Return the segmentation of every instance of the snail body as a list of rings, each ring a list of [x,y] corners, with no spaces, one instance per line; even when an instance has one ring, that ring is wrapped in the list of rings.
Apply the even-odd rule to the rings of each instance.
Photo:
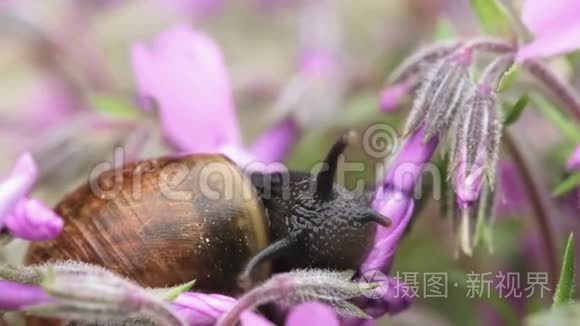
[[[355,196],[334,182],[337,158],[348,142],[344,137],[333,146],[326,159],[327,167],[316,176],[305,172],[275,173],[244,173],[231,161],[223,155],[196,154],[179,157],[153,159],[129,164],[102,174],[96,179],[67,195],[54,209],[66,222],[61,236],[52,241],[33,243],[27,253],[26,264],[36,264],[51,260],[76,260],[100,265],[136,281],[142,286],[153,287],[173,286],[196,279],[195,289],[204,292],[235,294],[243,290],[239,279],[253,282],[267,278],[273,272],[280,272],[298,268],[356,269],[368,253],[372,244],[376,226],[374,222],[386,225],[388,220],[371,210],[365,200]]]

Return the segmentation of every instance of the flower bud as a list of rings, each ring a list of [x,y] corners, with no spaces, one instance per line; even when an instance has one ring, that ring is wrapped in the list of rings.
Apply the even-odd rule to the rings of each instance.
[[[130,319],[144,318],[163,325],[185,325],[184,321],[171,310],[169,306],[151,293],[132,282],[121,277],[103,268],[82,263],[67,261],[51,263],[40,266],[27,267],[22,269],[23,273],[28,273],[32,270],[36,271],[41,280],[39,289],[33,289],[34,286],[22,285],[31,295],[49,302],[37,302],[38,304],[18,307],[23,311],[34,315],[89,322],[100,321],[120,321]]]
[[[19,201],[31,191],[32,187],[36,180],[38,172],[36,165],[32,157],[29,153],[27,153],[19,157],[8,177],[1,181],[0,182],[0,228],[2,227],[3,221],[6,217],[17,205]]]
[[[415,88],[416,84],[416,80],[407,80],[402,82],[385,87],[380,94],[379,105],[380,110],[384,112],[391,112],[395,110],[401,101],[403,97],[411,92]]]
[[[567,169],[571,171],[580,170],[580,146],[577,146],[567,162],[567,166],[566,164]]]
[[[25,309],[26,307],[50,303],[54,301],[43,289],[37,286],[18,283],[17,282],[0,280],[0,311],[12,311]]]
[[[425,128],[426,138],[430,138],[435,135],[444,136],[454,120],[459,109],[473,88],[467,69],[471,62],[471,51],[468,51],[459,49],[447,57],[440,60],[431,66],[419,88],[405,128],[405,134],[409,134],[421,127]]]
[[[460,115],[457,132],[453,141],[452,148],[450,169],[452,169],[454,189],[457,196],[458,205],[463,208],[473,205],[478,199],[485,175],[489,183],[493,186],[500,142],[502,124],[497,107],[497,102],[494,94],[489,85],[484,83],[478,86],[472,97],[467,100],[464,113]]]

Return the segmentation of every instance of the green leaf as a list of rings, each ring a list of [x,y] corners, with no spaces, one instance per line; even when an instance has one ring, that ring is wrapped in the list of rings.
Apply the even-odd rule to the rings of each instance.
[[[189,282],[175,286],[167,288],[161,289],[151,289],[157,296],[166,301],[172,302],[183,293],[188,291],[195,284],[196,280],[194,280]]]
[[[433,38],[438,41],[451,39],[457,35],[453,27],[448,19],[444,17],[440,17],[436,25]]]
[[[523,94],[516,102],[516,103],[511,106],[506,115],[504,121],[504,126],[508,126],[514,123],[518,120],[529,101],[529,98],[527,94]]]
[[[580,143],[580,128],[577,126],[559,110],[541,96],[534,94],[529,95],[531,101],[535,104],[534,107],[556,126],[562,133],[566,137],[574,143]]]
[[[556,307],[551,309],[547,309],[531,315],[526,318],[525,325],[532,326],[559,325],[577,325],[580,318],[580,305],[575,302],[572,304],[564,305]]]
[[[520,66],[517,64],[513,64],[502,76],[500,80],[497,88],[497,92],[503,92],[505,91],[514,84],[517,79],[519,75],[520,70]]]
[[[553,197],[558,197],[563,195],[571,191],[577,187],[578,186],[580,186],[580,172],[575,172],[566,179],[556,186],[552,192]]]
[[[572,301],[572,297],[574,288],[574,279],[575,275],[574,268],[574,234],[570,233],[566,246],[563,259],[561,272],[559,281],[556,290],[554,297],[554,301],[552,307],[557,307],[561,305],[566,304]]]
[[[508,36],[512,34],[511,24],[512,18],[507,10],[499,0],[470,0],[471,5],[485,31],[490,34],[500,36]]]
[[[114,119],[134,119],[140,116],[141,113],[139,109],[134,105],[125,99],[119,97],[107,95],[98,95],[96,96],[92,96],[90,99],[92,106],[97,112],[106,117]]]

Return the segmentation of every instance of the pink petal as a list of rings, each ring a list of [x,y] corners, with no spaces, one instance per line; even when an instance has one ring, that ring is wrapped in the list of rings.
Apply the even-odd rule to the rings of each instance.
[[[522,177],[517,167],[514,162],[506,159],[499,162],[497,172],[497,178],[498,182],[494,205],[495,213],[499,216],[505,216],[518,214],[525,210],[528,204],[528,199]]]
[[[336,313],[330,308],[322,303],[314,302],[308,302],[310,303],[305,303],[293,308],[288,317],[285,324],[287,326],[294,326],[317,325],[338,326],[339,322]]]
[[[200,19],[206,18],[215,14],[222,8],[224,4],[224,0],[154,0],[160,5],[167,7],[176,11],[179,13],[190,16]]]
[[[291,118],[283,120],[261,135],[253,144],[250,151],[257,159],[264,163],[282,162],[297,140],[299,132],[300,132],[298,124]]]
[[[405,81],[384,88],[380,94],[379,105],[380,110],[384,112],[391,112],[395,110],[398,106],[405,95],[409,94],[411,90],[413,85],[409,81]]]
[[[535,40],[524,46],[518,51],[518,60],[521,61],[530,58],[539,58],[562,54],[573,51],[580,48],[580,22],[577,17],[580,7],[580,1],[574,0],[527,0],[522,9],[522,20],[526,26],[535,35]]]
[[[580,10],[580,1],[574,0],[552,0],[548,1],[544,0],[526,0],[522,9],[522,14],[521,19],[528,29],[537,36],[541,34],[547,35],[545,34],[549,31],[563,29],[577,21],[577,14]]]
[[[220,147],[228,145],[239,146],[241,142],[229,78],[222,54],[216,43],[206,35],[195,31],[186,25],[178,25],[158,35],[151,45],[135,44],[132,48],[132,62],[139,90],[142,95],[152,97],[157,102],[163,131],[166,138],[180,150],[188,152],[218,152]]]
[[[28,240],[39,241],[55,239],[61,232],[63,227],[63,223],[62,219],[40,201],[35,199],[21,199],[11,215],[6,218],[5,224],[10,233],[16,237]]]
[[[236,302],[235,298],[217,294],[208,294],[193,292],[187,292],[180,295],[176,300],[172,302],[172,309],[179,315],[192,325],[214,325],[218,318],[225,312],[232,308]],[[250,311],[246,311],[241,316],[241,324],[244,326],[271,326],[274,325],[264,318],[255,313]]]
[[[531,58],[541,58],[563,54],[580,49],[580,20],[574,24],[562,29],[539,35],[536,39],[520,48],[517,55],[517,60],[520,61]]]
[[[305,50],[301,58],[300,65],[300,69],[302,73],[308,76],[315,77],[326,76],[335,74],[339,68],[339,61],[337,56],[329,51],[324,50],[320,49],[313,49],[309,50]]]
[[[476,157],[470,173],[466,176],[466,169],[467,165],[465,157],[459,164],[455,171],[454,177],[454,190],[457,197],[456,199],[459,206],[465,208],[474,204],[479,198],[485,175],[485,150],[481,148]]]
[[[385,191],[379,190],[375,195],[372,205],[373,209],[385,216],[388,216],[392,221],[392,226],[388,228],[381,227],[377,227],[373,247],[359,269],[362,273],[373,270],[378,270],[386,272],[390,270],[396,250],[413,214],[415,205],[413,198],[398,191],[388,189]]]
[[[576,148],[570,157],[568,161],[566,166],[568,170],[573,171],[580,170],[580,145],[576,147]]]
[[[17,160],[12,170],[7,178],[0,182],[0,227],[2,227],[4,218],[12,211],[23,197],[30,192],[32,187],[36,180],[38,172],[36,165],[32,157],[29,153],[25,153]]]
[[[18,310],[30,306],[50,303],[53,299],[39,286],[29,285],[10,281],[0,280],[0,304],[0,310],[5,311],[9,311]]]

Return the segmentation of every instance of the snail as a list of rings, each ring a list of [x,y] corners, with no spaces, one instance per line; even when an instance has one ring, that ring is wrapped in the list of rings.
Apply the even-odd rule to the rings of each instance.
[[[36,264],[51,260],[71,259],[101,265],[148,287],[170,286],[194,280],[196,291],[230,294],[240,293],[245,287],[274,273],[300,268],[323,268],[337,270],[357,269],[371,249],[377,224],[389,226],[390,220],[371,209],[366,200],[334,182],[339,156],[356,135],[349,133],[340,138],[331,148],[325,159],[325,168],[316,174],[295,171],[266,173],[244,172],[227,157],[217,154],[196,154],[147,160],[133,163],[106,172],[64,197],[54,210],[66,221],[62,234],[56,240],[32,243],[26,255],[26,264]]]

